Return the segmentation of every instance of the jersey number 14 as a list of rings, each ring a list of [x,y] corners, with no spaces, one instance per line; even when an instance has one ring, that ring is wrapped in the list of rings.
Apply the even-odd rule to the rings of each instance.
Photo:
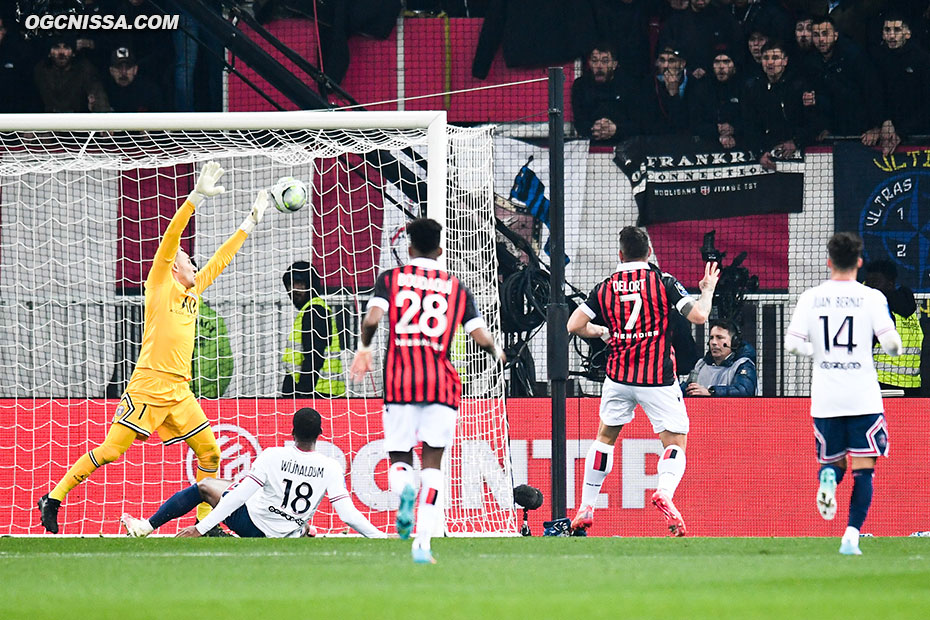
[[[846,348],[850,354],[857,345],[853,342],[853,323],[854,317],[847,315],[832,337],[832,345],[837,348]],[[819,317],[823,324],[824,346],[825,352],[830,352],[831,342],[829,322],[829,317],[823,315]],[[846,342],[840,342],[839,339],[845,330]]]

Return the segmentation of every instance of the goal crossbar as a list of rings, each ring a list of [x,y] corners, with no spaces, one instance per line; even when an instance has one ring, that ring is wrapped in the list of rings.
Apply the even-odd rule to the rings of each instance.
[[[282,111],[278,112],[254,112],[140,113],[26,114],[0,115],[0,131],[151,131],[155,130],[176,131],[243,130],[358,129],[390,128],[395,129],[429,128],[436,123],[446,124],[446,111],[400,111],[394,112],[342,111]]]

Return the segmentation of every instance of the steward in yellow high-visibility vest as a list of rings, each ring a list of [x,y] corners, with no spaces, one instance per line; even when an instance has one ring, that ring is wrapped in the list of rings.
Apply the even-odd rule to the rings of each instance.
[[[891,260],[877,260],[869,263],[863,268],[865,284],[882,292],[888,303],[888,307],[902,340],[903,346],[901,355],[894,357],[884,354],[877,343],[873,349],[873,358],[879,382],[883,388],[893,388],[904,389],[906,396],[920,396],[921,380],[921,352],[924,336],[920,321],[920,315],[913,292],[908,287],[896,287],[897,267]]]
[[[286,396],[307,397],[339,397],[345,395],[346,387],[342,372],[340,341],[336,321],[326,302],[315,292],[320,289],[319,278],[306,261],[297,261],[283,275],[284,285],[298,311],[282,359],[287,371],[282,386],[282,394]]]
[[[923,340],[923,333],[919,320],[919,312],[916,312],[906,317],[893,314],[897,330],[902,340],[903,346],[901,355],[894,357],[884,354],[880,346],[876,344],[873,350],[873,359],[880,383],[891,387],[906,388],[921,388],[920,368],[921,352]]]

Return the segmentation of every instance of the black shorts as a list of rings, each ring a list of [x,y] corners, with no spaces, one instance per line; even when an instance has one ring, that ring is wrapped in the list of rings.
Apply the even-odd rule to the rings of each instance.
[[[886,456],[888,449],[888,438],[885,418],[882,413],[826,418],[813,418],[816,442],[817,458],[820,463],[831,463],[841,460],[847,455],[859,457],[873,457]]]

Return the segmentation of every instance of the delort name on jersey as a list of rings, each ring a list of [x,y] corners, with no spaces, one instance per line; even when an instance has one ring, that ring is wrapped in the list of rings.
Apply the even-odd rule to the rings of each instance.
[[[621,280],[612,282],[613,291],[619,293],[631,293],[640,292],[643,288],[644,280],[640,279],[625,281]]]

